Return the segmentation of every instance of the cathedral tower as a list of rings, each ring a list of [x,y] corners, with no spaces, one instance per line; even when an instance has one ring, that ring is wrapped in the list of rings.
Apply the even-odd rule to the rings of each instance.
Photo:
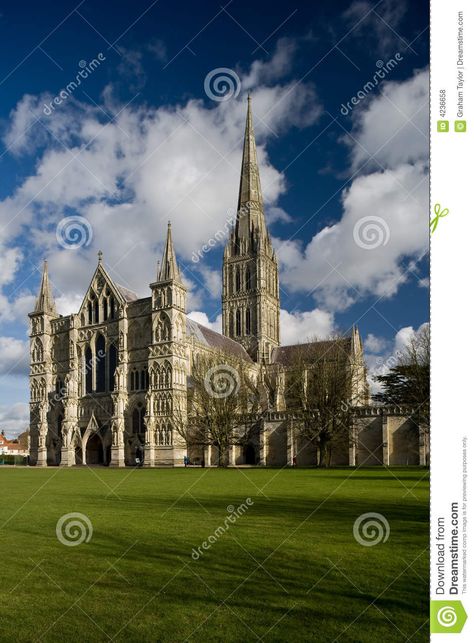
[[[252,118],[251,99],[249,95],[242,162],[237,215],[235,224],[224,252],[222,305],[223,309],[223,334],[240,343],[255,361],[262,363],[268,360],[272,349],[280,344],[280,308],[278,270],[278,265],[266,226]]]
[[[155,282],[150,285],[152,292],[152,342],[149,348],[148,368],[150,385],[147,397],[147,437],[145,451],[145,466],[182,464],[186,449],[182,439],[182,429],[186,422],[187,361],[186,344],[186,303],[187,289],[182,280],[173,245],[171,227],[169,222],[164,252]]]
[[[58,316],[49,281],[47,264],[45,260],[39,293],[36,302],[34,312],[30,313],[30,411],[30,430],[32,434],[31,452],[32,456],[32,462],[40,466],[46,466],[47,462],[48,406],[48,394],[53,388],[53,365],[51,359],[52,331],[51,321]]]

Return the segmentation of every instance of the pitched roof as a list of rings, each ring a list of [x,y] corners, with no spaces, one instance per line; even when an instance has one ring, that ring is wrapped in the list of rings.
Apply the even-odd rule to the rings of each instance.
[[[271,363],[280,364],[287,367],[300,358],[304,360],[311,361],[321,359],[334,359],[341,349],[347,356],[351,354],[351,337],[338,339],[319,341],[300,344],[276,347],[272,350],[271,359]]]
[[[187,318],[187,336],[195,336],[197,341],[205,345],[230,354],[245,361],[252,362],[252,361],[246,350],[240,344],[233,340],[200,324],[189,318]]]
[[[117,289],[126,301],[129,302],[135,301],[138,299],[138,295],[134,292],[133,291],[115,283],[115,285]]]

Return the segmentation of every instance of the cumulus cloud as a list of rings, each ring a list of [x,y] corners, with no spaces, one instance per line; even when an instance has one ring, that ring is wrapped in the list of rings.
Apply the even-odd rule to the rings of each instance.
[[[371,333],[369,333],[364,343],[365,349],[372,353],[378,353],[382,351],[386,347],[387,343],[386,338],[378,337]]]
[[[351,134],[344,139],[351,148],[352,166],[353,171],[364,165],[366,169],[395,168],[404,163],[414,163],[427,160],[429,147],[429,73],[427,69],[416,72],[411,78],[402,82],[385,81],[381,86],[380,94],[371,98],[366,109],[356,110],[354,114],[354,124]]]
[[[26,403],[17,403],[10,406],[4,405],[0,405],[0,428],[4,430],[7,437],[11,439],[16,437],[21,433],[28,429],[29,423],[29,405]]]
[[[206,327],[219,333],[223,332],[222,331],[222,315],[218,315],[214,321],[211,321],[208,316],[205,312],[197,311],[193,311],[188,314],[189,318],[202,325]]]
[[[0,375],[24,375],[28,373],[29,365],[29,342],[9,337],[0,336]]]
[[[291,70],[293,61],[297,48],[297,44],[295,40],[288,38],[280,38],[277,43],[275,53],[269,61],[265,61],[257,60],[252,63],[248,74],[243,74],[242,85],[242,89],[246,90],[255,88],[263,84],[268,84],[280,79],[288,74]]]
[[[334,315],[328,312],[317,308],[313,310],[305,312],[290,312],[282,309],[280,314],[281,340],[282,345],[289,345],[317,339],[324,339],[331,335],[334,331]]]
[[[370,333],[364,343],[365,354],[365,358],[368,370],[368,378],[370,389],[372,395],[381,391],[381,387],[380,383],[376,381],[376,377],[387,374],[397,364],[411,342],[414,339],[429,326],[429,322],[425,322],[416,329],[412,326],[402,327],[395,335],[391,341],[375,337]]]
[[[313,292],[318,301],[323,301],[333,310],[343,309],[367,294],[374,294],[381,297],[390,297],[396,293],[400,285],[409,279],[402,265],[403,258],[414,255],[421,256],[428,250],[428,229],[425,214],[428,210],[428,194],[424,166],[403,164],[396,169],[358,176],[342,194],[343,216],[339,222],[320,231],[304,249],[295,241],[278,241],[278,256],[283,268],[281,278],[284,285],[291,290]]]
[[[190,100],[183,105],[152,107],[116,104],[111,93],[104,93],[104,108],[116,116],[111,122],[97,107],[83,104],[73,98],[59,107],[52,118],[41,113],[46,96],[25,96],[12,113],[10,126],[4,141],[21,154],[35,153],[38,157],[35,172],[24,180],[9,198],[0,203],[0,229],[11,244],[28,226],[30,246],[49,258],[51,278],[64,303],[83,294],[96,263],[96,253],[101,248],[109,273],[118,282],[143,296],[149,294],[148,284],[154,277],[156,261],[160,255],[168,218],[173,222],[175,244],[182,264],[191,263],[193,254],[222,228],[236,207],[246,106],[245,96],[209,107],[201,100]],[[273,133],[314,123],[321,113],[321,107],[311,84],[290,82],[271,86],[263,84],[253,92],[253,107],[263,190],[268,209],[277,208],[277,201],[286,189],[285,176],[270,163],[265,144]],[[85,217],[93,228],[90,243],[79,251],[66,250],[58,245],[55,235],[57,223],[70,213]],[[244,85],[252,77],[276,81],[287,69],[291,45],[278,45],[276,55],[242,77]],[[215,274],[203,274],[215,297],[217,292]],[[275,219],[287,218],[283,211],[275,209]],[[200,296],[197,290],[192,295],[197,306]]]
[[[374,97],[354,115],[355,122],[351,136],[345,136],[343,140],[349,147],[354,178],[342,192],[341,203],[343,214],[338,222],[319,231],[305,247],[299,240],[276,240],[278,255],[282,268],[281,281],[292,292],[312,292],[317,300],[331,310],[341,310],[368,295],[391,298],[409,278],[419,260],[428,251],[428,219],[429,203],[427,162],[428,158],[428,73],[425,69],[402,83],[389,82],[384,85],[381,94]],[[403,265],[405,259],[411,260],[407,271]]]

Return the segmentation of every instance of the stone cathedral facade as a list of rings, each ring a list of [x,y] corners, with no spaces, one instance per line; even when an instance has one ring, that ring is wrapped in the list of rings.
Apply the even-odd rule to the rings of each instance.
[[[278,264],[266,226],[252,119],[251,103],[249,98],[243,153],[236,222],[224,251],[222,296],[223,334],[217,333],[186,317],[186,291],[175,256],[170,223],[162,259],[148,297],[142,298],[111,280],[101,255],[78,314],[58,316],[45,263],[35,310],[30,315],[30,463],[39,466],[53,465],[70,466],[81,464],[120,466],[182,466],[188,453],[186,444],[176,429],[176,418],[186,422],[188,388],[194,358],[199,354],[228,356],[244,366],[260,391],[260,414],[249,443],[230,449],[229,464],[285,465],[298,456],[298,464],[313,464],[314,452],[310,444],[303,444],[293,429],[291,414],[287,411],[285,394],[289,358],[297,347],[280,347],[280,308]],[[363,347],[356,327],[343,343],[349,363],[357,368],[349,401],[357,411],[354,417],[356,438],[335,453],[331,464],[424,464],[424,450],[414,441],[409,418],[398,411],[369,408]],[[216,463],[216,452],[211,445],[196,457],[208,466]],[[323,356],[331,351],[331,342],[316,342]]]

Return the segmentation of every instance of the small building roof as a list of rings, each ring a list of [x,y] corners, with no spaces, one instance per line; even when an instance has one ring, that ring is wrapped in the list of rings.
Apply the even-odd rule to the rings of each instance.
[[[285,366],[290,366],[299,357],[306,358],[310,361],[324,358],[329,360],[334,359],[341,349],[348,357],[351,353],[351,337],[313,342],[284,346],[277,347],[272,350],[270,363]]]
[[[197,341],[205,345],[222,351],[230,354],[240,359],[250,362],[252,361],[245,348],[235,341],[194,321],[193,319],[187,318],[187,336],[195,336]]]

